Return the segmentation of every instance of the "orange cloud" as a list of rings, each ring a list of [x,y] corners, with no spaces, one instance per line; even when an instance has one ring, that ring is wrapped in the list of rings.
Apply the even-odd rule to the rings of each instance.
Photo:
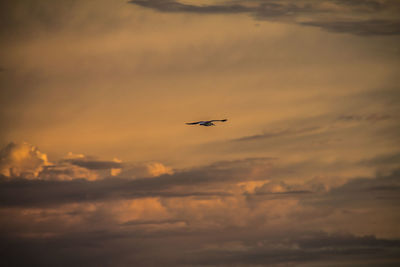
[[[166,174],[173,174],[174,172],[172,168],[165,165],[159,162],[148,162],[146,163],[142,163],[126,164],[125,168],[120,171],[114,170],[110,170],[116,175],[127,178],[137,179],[135,178],[157,177]]]
[[[146,165],[149,174],[154,177],[159,176],[165,174],[173,174],[173,172],[172,168],[166,166],[161,163],[155,162],[154,163],[150,163]]]
[[[61,160],[53,162],[49,162],[46,154],[41,152],[33,145],[25,143],[11,143],[0,151],[0,174],[7,177],[21,177],[27,179],[62,180],[85,179],[91,181],[113,176],[113,177],[122,176],[126,178],[133,178],[156,177],[166,174],[174,174],[173,169],[159,162],[155,162],[128,164],[123,163],[120,159],[115,158],[111,161],[106,161],[98,160],[92,157],[88,157],[80,153],[78,154],[70,152]]]
[[[39,151],[36,147],[25,142],[22,143],[10,143],[4,148],[0,152],[0,173],[7,177],[13,177],[22,176],[29,179],[33,179],[38,177],[39,173],[43,170],[44,166],[52,164],[48,162],[47,155]]]

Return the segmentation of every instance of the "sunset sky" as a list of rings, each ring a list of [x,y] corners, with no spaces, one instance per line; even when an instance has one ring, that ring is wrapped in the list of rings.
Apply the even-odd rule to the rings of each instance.
[[[61,0],[12,0],[0,2],[0,256],[8,266],[400,266],[400,34],[400,0]],[[212,127],[184,124],[188,122],[213,119],[229,119]]]

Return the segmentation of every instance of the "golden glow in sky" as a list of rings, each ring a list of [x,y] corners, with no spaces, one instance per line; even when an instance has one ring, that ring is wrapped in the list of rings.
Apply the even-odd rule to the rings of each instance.
[[[398,264],[400,244],[399,189],[399,115],[400,3],[394,0],[348,1],[273,0],[269,1],[194,1],[184,0],[81,1],[20,0],[1,3],[0,62],[0,219],[3,257],[8,266],[72,266],[206,266],[337,266]],[[226,119],[212,127],[184,124],[191,121]]]

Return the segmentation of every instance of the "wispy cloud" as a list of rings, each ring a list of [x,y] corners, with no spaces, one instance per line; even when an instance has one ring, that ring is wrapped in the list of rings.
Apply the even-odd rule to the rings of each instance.
[[[294,135],[311,133],[321,128],[316,126],[315,127],[299,128],[289,128],[282,130],[274,132],[267,132],[262,134],[247,136],[235,139],[232,141],[253,141],[257,140],[264,139],[279,137],[291,136]]]
[[[400,6],[398,2],[394,1],[379,1],[375,0],[367,1],[334,1],[334,0],[319,2],[303,0],[299,1],[285,0],[287,1],[238,1],[213,4],[204,4],[200,3],[196,4],[185,2],[170,0],[133,0],[129,3],[163,12],[176,12],[206,14],[230,14],[247,13],[259,20],[279,20],[294,23],[301,25],[319,27],[327,31],[347,33],[358,35],[396,35],[400,34],[400,22],[396,16],[400,13]]]
[[[344,33],[348,33],[356,35],[364,36],[381,35],[400,35],[400,21],[385,20],[373,19],[375,20],[353,21],[317,21],[301,22],[300,25],[319,27],[323,29],[331,32]]]
[[[359,115],[361,114],[351,114],[347,115],[342,115],[338,117],[338,120],[347,121],[362,121],[375,122],[387,120],[392,119],[392,116],[385,114],[365,114]]]

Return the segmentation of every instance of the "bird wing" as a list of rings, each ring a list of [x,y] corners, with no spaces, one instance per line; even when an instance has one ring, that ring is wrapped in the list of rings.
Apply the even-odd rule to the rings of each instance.
[[[185,123],[188,125],[193,125],[201,123],[203,121],[199,121],[197,122]]]
[[[210,122],[218,121],[223,122],[227,121],[227,119],[223,119],[221,120],[211,120]]]

